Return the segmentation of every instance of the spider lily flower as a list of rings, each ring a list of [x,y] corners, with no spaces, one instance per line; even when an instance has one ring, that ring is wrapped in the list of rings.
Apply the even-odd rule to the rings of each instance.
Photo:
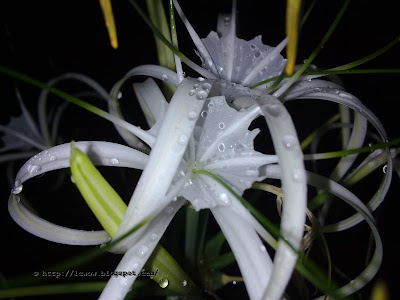
[[[304,168],[303,159],[294,125],[282,102],[295,99],[314,98],[340,103],[357,111],[353,133],[348,142],[348,148],[364,142],[366,118],[375,126],[384,141],[387,137],[377,118],[353,96],[344,91],[342,87],[329,81],[317,80],[308,81],[302,79],[289,85],[289,80],[283,81],[273,95],[269,95],[263,86],[251,90],[246,87],[259,80],[278,75],[283,69],[285,60],[278,54],[287,42],[283,41],[277,48],[270,48],[262,44],[259,38],[248,42],[237,39],[234,33],[234,22],[226,22],[226,17],[218,23],[222,38],[212,33],[209,40],[194,39],[204,63],[206,74],[211,73],[210,80],[186,78],[180,83],[176,73],[158,66],[141,66],[130,71],[112,90],[110,99],[115,100],[120,87],[128,77],[139,75],[145,75],[158,78],[179,87],[169,105],[152,80],[135,87],[138,97],[151,129],[147,132],[136,128],[124,127],[124,139],[140,134],[140,138],[152,148],[149,156],[125,146],[102,142],[79,142],[75,144],[94,159],[94,164],[144,169],[142,175],[130,201],[127,212],[117,232],[117,238],[148,218],[152,219],[133,235],[114,247],[113,252],[125,253],[116,271],[140,270],[156,245],[175,213],[184,203],[183,198],[189,200],[195,209],[210,209],[224,233],[236,257],[251,299],[259,299],[263,296],[272,299],[280,299],[290,277],[297,258],[295,253],[283,242],[278,243],[273,264],[258,235],[276,247],[276,243],[240,202],[223,187],[196,171],[203,169],[211,171],[227,181],[239,195],[254,182],[266,178],[281,178],[285,197],[281,227],[282,235],[296,248],[300,247],[305,217],[307,180],[316,183],[321,178],[309,177]],[[35,234],[50,240],[72,244],[98,244],[110,239],[105,232],[83,232],[76,230],[71,232],[34,216],[16,200],[22,183],[30,178],[51,170],[69,167],[69,145],[61,145],[50,149],[27,162],[18,173],[15,186],[9,202],[9,208],[13,217],[21,226]],[[248,131],[249,123],[262,114],[268,124],[277,155],[265,155],[255,152],[252,144],[257,131]],[[119,299],[124,297],[135,278],[117,278],[111,278],[101,297],[105,299]],[[363,205],[347,191],[335,186],[341,196],[360,207],[363,214],[348,222],[352,226],[365,218],[374,229],[373,219]],[[371,201],[379,204],[386,193],[390,179],[385,181],[384,186]],[[367,270],[369,279],[376,271],[376,266],[380,264],[381,257],[376,254],[373,266]],[[340,162],[339,174],[345,173],[353,163],[349,162]],[[110,112],[119,115],[117,101],[110,101]],[[345,288],[347,295],[363,285],[358,283]],[[251,70],[244,67],[247,63],[243,61],[245,57],[252,57]],[[389,156],[387,173],[391,173],[391,162]],[[377,249],[381,249],[380,239],[376,237]],[[275,163],[279,163],[279,173],[275,167]],[[319,184],[329,190],[329,185]],[[225,59],[221,53],[229,53]],[[227,21],[236,18],[232,15]],[[236,70],[242,71],[240,77]]]
[[[238,112],[227,105],[223,96],[207,97],[211,87],[211,83],[201,78],[196,80],[187,78],[179,86],[170,104],[163,98],[157,98],[158,105],[152,105],[153,97],[149,98],[147,92],[150,84],[152,93],[160,93],[154,82],[148,81],[138,88],[141,92],[145,104],[156,121],[150,131],[155,138],[150,155],[119,145],[102,142],[77,142],[76,146],[88,153],[95,155],[94,164],[140,168],[144,169],[117,234],[116,238],[148,217],[152,220],[132,236],[115,247],[114,252],[126,252],[117,270],[135,269],[140,270],[148,258],[175,213],[184,204],[180,197],[185,197],[197,209],[210,208],[224,232],[238,260],[251,298],[260,298],[268,282],[272,268],[271,260],[263,247],[257,232],[271,243],[272,239],[236,198],[223,188],[208,178],[194,174],[197,169],[209,169],[219,175],[234,187],[237,192],[241,193],[255,181],[263,179],[257,175],[259,166],[278,162],[277,156],[258,153],[253,148],[253,140],[259,130],[248,131],[249,124],[260,115],[260,108],[256,105],[243,112]],[[9,205],[10,213],[17,223],[30,232],[46,239],[67,244],[97,244],[108,240],[105,232],[87,232],[67,229],[47,222],[34,215],[18,201],[16,194],[20,193],[22,183],[30,178],[51,170],[68,167],[69,163],[69,145],[65,144],[48,149],[29,160],[21,169],[16,178],[16,185],[10,198]],[[104,299],[126,294],[135,277],[124,278],[111,278],[103,293]],[[288,181],[298,180],[305,198],[305,189],[301,169],[297,169],[296,178]],[[284,143],[277,132],[275,136],[278,144]],[[242,232],[240,242],[237,237],[237,231]],[[293,127],[286,130],[294,134]],[[281,113],[287,118],[287,114]]]

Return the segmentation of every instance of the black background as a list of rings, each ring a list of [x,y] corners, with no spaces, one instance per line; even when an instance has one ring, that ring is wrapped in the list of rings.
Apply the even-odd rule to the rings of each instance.
[[[85,74],[96,80],[107,90],[130,69],[141,64],[157,64],[156,53],[152,34],[128,1],[113,1],[119,44],[117,51],[111,48],[98,1],[16,1],[3,2],[0,11],[0,63],[44,81],[66,72],[77,72]],[[381,1],[377,4],[365,1],[353,1],[337,29],[314,63],[323,68],[331,68],[363,57],[379,49],[399,34],[399,12],[390,6],[391,1]],[[37,238],[19,228],[10,218],[7,211],[7,200],[10,189],[4,175],[1,178],[0,206],[2,238],[0,270],[5,277],[41,270],[45,266],[80,252],[82,248],[54,244]],[[390,139],[398,137],[398,89],[399,75],[383,74],[349,75],[341,77],[347,89],[356,96],[377,115],[386,129]],[[51,190],[52,180],[46,175],[26,187],[24,191],[32,191],[32,202],[38,203],[35,207],[48,219],[63,225],[95,230],[99,226],[71,184],[56,194]],[[284,38],[285,1],[238,1],[238,37],[248,39],[261,34],[265,44],[274,46]],[[397,208],[399,178],[394,174],[391,188],[385,202],[378,211],[378,222],[385,249],[383,266],[377,277],[385,279],[390,285],[394,300],[394,281],[399,263],[398,219]],[[86,140],[104,140],[124,143],[110,124],[80,109],[70,107],[62,123],[61,130],[65,142],[71,139]],[[331,235],[330,239],[337,264],[355,276],[361,269],[368,238],[366,225],[360,225],[347,233]],[[325,33],[340,7],[342,1],[319,1],[300,35],[298,61],[300,62],[308,56]],[[335,113],[336,106],[312,101],[301,101],[288,104],[301,140],[324,120]],[[229,11],[230,1],[182,1],[182,7],[200,37],[205,37],[210,30],[215,30],[218,11]],[[6,124],[11,116],[20,113],[15,98],[13,81],[1,74],[0,81],[1,124]],[[399,47],[395,46],[387,53],[360,68],[399,68]],[[126,108],[128,121],[144,126],[144,121],[130,97],[133,94],[128,83],[123,91]],[[178,35],[181,51],[198,63],[200,61],[193,52],[194,46],[180,21],[178,21]],[[109,180],[117,185],[117,189],[127,200],[134,188],[135,180],[122,179],[121,175],[106,172]],[[18,82],[19,89],[27,106],[34,116],[39,89]],[[369,199],[378,186],[381,174],[377,174],[355,191],[362,200]],[[102,270],[113,270],[119,258],[110,254],[102,265]],[[80,91],[85,86],[67,83],[63,88],[70,92]],[[0,165],[1,174],[5,174],[5,165]],[[140,173],[133,171],[128,174],[137,177]],[[328,145],[326,150],[335,150]],[[95,267],[90,265],[85,271]]]

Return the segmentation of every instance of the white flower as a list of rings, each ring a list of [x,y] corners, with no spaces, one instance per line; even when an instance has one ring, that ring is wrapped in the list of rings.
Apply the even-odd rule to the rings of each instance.
[[[230,192],[210,178],[195,172],[200,169],[208,170],[223,178],[239,195],[254,182],[266,178],[281,178],[285,197],[281,227],[281,232],[293,247],[298,249],[302,238],[306,206],[306,184],[308,175],[310,183],[321,186],[330,181],[310,176],[305,172],[302,153],[293,123],[282,102],[294,99],[315,98],[336,102],[357,110],[353,132],[348,142],[348,147],[359,147],[364,141],[367,119],[377,128],[383,139],[387,136],[377,118],[354,97],[332,82],[302,78],[298,82],[282,81],[273,95],[266,94],[265,85],[252,90],[246,87],[260,80],[276,76],[283,70],[284,60],[279,54],[285,45],[285,40],[275,48],[263,45],[259,37],[247,42],[235,37],[235,14],[220,20],[218,26],[221,37],[213,32],[202,42],[188,22],[183,18],[203,60],[202,74],[211,74],[209,80],[187,78],[178,83],[178,74],[158,66],[141,66],[130,71],[111,91],[110,111],[115,115],[120,115],[115,99],[120,87],[128,77],[139,75],[153,76],[179,87],[168,105],[155,83],[150,80],[135,87],[139,100],[151,128],[148,132],[113,119],[128,144],[135,146],[138,142],[131,137],[138,136],[152,148],[149,156],[125,146],[102,142],[79,142],[75,145],[89,155],[93,154],[94,163],[102,165],[139,168],[144,170],[129,203],[127,212],[118,230],[116,239],[149,217],[151,221],[113,248],[113,252],[126,252],[116,271],[137,271],[141,269],[177,211],[188,199],[196,210],[209,208],[223,231],[237,260],[251,299],[280,299],[289,280],[297,259],[295,252],[284,242],[279,241],[273,264],[258,235],[274,245],[274,241],[268,233]],[[16,194],[21,192],[21,184],[28,179],[48,171],[69,167],[69,145],[65,144],[47,150],[34,157],[23,166],[17,176],[15,186],[9,202],[9,209],[14,220],[27,230],[46,239],[71,244],[98,244],[108,240],[105,232],[83,232],[64,228],[47,222],[35,216],[20,203]],[[249,124],[261,114],[265,117],[277,155],[267,155],[256,152],[253,146],[253,140],[259,130],[248,131]],[[112,277],[101,295],[101,299],[123,299],[136,277]],[[323,187],[334,191],[338,196],[347,200],[360,210],[363,217],[374,228],[372,216],[359,200],[342,186],[332,183]],[[335,173],[338,179],[350,168],[355,157],[342,159]],[[379,251],[374,256],[373,265],[362,276],[372,277],[381,259]],[[359,280],[342,289],[349,294],[363,285]],[[373,202],[373,207],[381,202],[386,191],[381,191]],[[374,229],[377,250],[381,247],[379,236]],[[359,214],[351,224],[362,221]],[[175,0],[177,11],[183,14]],[[391,172],[390,158],[387,169]]]

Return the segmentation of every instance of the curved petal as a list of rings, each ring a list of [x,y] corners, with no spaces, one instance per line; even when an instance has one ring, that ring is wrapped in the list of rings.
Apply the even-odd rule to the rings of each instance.
[[[372,231],[375,241],[375,251],[370,263],[363,272],[348,284],[340,288],[338,292],[346,296],[347,296],[357,291],[366,285],[376,274],[381,264],[383,256],[383,247],[382,242],[373,217],[368,208],[353,194],[348,190],[339,184],[329,179],[311,172],[306,172],[308,184],[315,186],[328,191],[343,200],[355,209],[366,220]],[[266,177],[271,178],[278,179],[282,177],[282,173],[281,168],[277,165],[268,165],[265,169]],[[319,300],[325,299],[324,297],[320,297]]]
[[[272,262],[261,241],[253,227],[233,210],[231,206],[222,207],[218,206],[210,209],[224,234],[234,254],[237,261],[247,289],[250,299],[260,299],[269,281],[272,269]]]
[[[36,236],[53,242],[71,245],[98,245],[110,241],[110,238],[106,231],[88,231],[72,229],[54,224],[43,219],[34,214],[26,207],[22,203],[17,195],[11,194],[8,203],[8,209],[11,216],[15,222],[25,230]]]
[[[210,68],[212,73],[217,74],[217,71],[214,63],[209,53],[198,35],[186,17],[179,4],[177,0],[174,0],[174,6],[178,13],[180,17],[191,37],[193,42],[201,55],[207,63],[207,67]]]
[[[76,73],[66,73],[51,80],[46,83],[47,86],[53,86],[61,81],[68,80],[76,80],[81,82],[85,84],[91,88],[95,91],[106,101],[108,100],[109,96],[102,86],[92,79],[84,75]],[[43,89],[39,97],[38,106],[38,115],[39,123],[42,134],[46,141],[47,145],[52,145],[50,134],[48,128],[48,124],[46,108],[47,98],[49,94],[49,90]]]
[[[124,255],[116,269],[115,272],[134,272],[137,274],[140,272],[164,233],[175,214],[186,201],[179,200],[171,203],[166,209],[151,220],[146,226],[145,230],[133,234],[136,242]],[[106,300],[111,299],[115,300],[124,299],[126,295],[130,290],[132,285],[136,279],[136,276],[111,276],[99,299],[103,299]]]
[[[133,85],[137,98],[148,123],[151,128],[156,122],[156,121],[161,120],[167,109],[168,104],[164,96],[153,79],[149,78],[142,83],[134,83]]]
[[[166,198],[165,196],[174,178],[179,166],[200,112],[208,95],[208,89],[203,88],[212,85],[202,78],[195,80],[191,78],[186,78],[180,85],[172,98],[161,126],[159,134],[154,146],[150,154],[149,159],[136,187],[128,206],[126,214],[120,225],[116,238],[122,235],[145,219],[151,216],[160,207],[165,206],[170,199]]]
[[[134,76],[140,76],[138,75],[148,76],[162,80],[176,87],[179,83],[178,78],[176,73],[164,67],[159,66],[155,65],[143,65],[134,68],[130,70],[127,74],[114,85],[110,93],[109,110],[111,114],[116,116],[121,119],[124,119],[119,107],[118,98],[118,94],[122,85],[129,79]],[[120,134],[127,144],[144,152],[148,152],[147,147],[136,137],[139,137],[125,129],[117,126],[116,128]]]
[[[306,200],[307,192],[306,179],[302,153],[295,128],[292,120],[286,109],[279,100],[269,95],[265,95],[256,99],[256,103],[260,106],[269,128],[273,141],[276,152],[279,158],[279,163],[282,168],[282,185],[285,196],[281,225],[281,233],[294,247],[299,248],[303,236],[304,224],[306,216]],[[293,251],[284,241],[280,240],[279,241],[274,260],[274,267],[271,279],[265,292],[263,298],[278,299],[281,297],[290,278],[297,259],[297,255]]]
[[[88,155],[95,165],[126,167],[141,169],[143,169],[147,162],[148,156],[145,154],[129,147],[113,143],[105,142],[90,141],[88,142],[76,142],[75,146]],[[31,178],[52,170],[64,168],[68,168],[70,164],[70,143],[67,143],[53,147],[41,152],[34,156],[23,165],[17,174],[15,183],[15,187],[17,187],[27,180]]]
[[[34,156],[23,165],[16,176],[15,185],[10,196],[8,206],[10,214],[16,223],[29,232],[37,236],[50,241],[66,244],[77,245],[91,245],[100,244],[109,240],[106,231],[92,232],[72,229],[56,225],[45,220],[32,213],[29,209],[20,203],[19,197],[15,195],[21,193],[23,188],[22,183],[31,178],[37,176],[46,172],[63,168],[68,168],[70,164],[70,143],[50,148]],[[148,156],[136,150],[118,144],[103,142],[76,142],[74,145],[90,156],[94,164],[108,166],[116,166],[143,169],[147,161]]]

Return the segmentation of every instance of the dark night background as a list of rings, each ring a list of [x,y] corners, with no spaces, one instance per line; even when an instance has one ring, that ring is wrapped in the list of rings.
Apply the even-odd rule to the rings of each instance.
[[[0,64],[16,69],[44,82],[67,71],[85,74],[97,81],[107,90],[129,70],[140,64],[157,64],[153,35],[128,1],[112,1],[120,47],[116,50],[111,48],[98,1],[25,1],[15,0],[2,3],[0,10]],[[377,50],[398,36],[400,12],[390,7],[389,1],[382,1],[373,4],[367,1],[353,1],[339,26],[314,63],[323,68],[335,67],[359,59]],[[2,257],[0,261],[0,271],[6,278],[23,273],[29,274],[82,251],[81,247],[61,245],[39,239],[26,232],[13,222],[7,211],[7,202],[10,188],[5,178],[5,164],[0,166],[1,199]],[[52,188],[57,182],[57,176],[47,175],[24,185],[24,191],[34,206],[43,217],[58,224],[83,229],[101,229],[72,184],[66,171],[58,173],[67,177],[67,184],[55,192]],[[384,125],[390,139],[399,137],[398,126],[399,122],[397,89],[400,74],[342,75],[345,87],[375,113]],[[248,39],[261,34],[265,44],[276,46],[284,37],[285,1],[238,1],[238,37]],[[376,278],[385,280],[389,285],[394,300],[400,245],[397,232],[399,219],[397,209],[399,178],[394,174],[391,187],[384,203],[377,213],[379,227],[384,243],[384,263]],[[64,142],[71,140],[103,140],[123,143],[112,124],[76,107],[70,106],[61,124],[61,132]],[[344,233],[334,234],[328,237],[335,264],[350,275],[357,275],[362,269],[368,241],[368,228],[364,223]],[[299,45],[298,62],[306,59],[325,33],[340,7],[342,1],[319,1],[301,33]],[[288,104],[301,140],[326,119],[336,113],[336,105],[306,100]],[[182,1],[182,8],[201,38],[216,28],[217,13],[230,10],[230,1]],[[0,124],[5,125],[11,117],[19,114],[12,80],[0,74],[1,99]],[[113,184],[124,199],[129,199],[139,173],[135,171],[116,172],[104,169],[106,178]],[[400,68],[398,44],[387,53],[358,68]],[[128,121],[145,127],[137,106],[129,98],[134,96],[130,81],[123,89],[125,110]],[[378,188],[381,176],[380,169],[363,184],[353,190],[365,203]],[[37,98],[40,91],[36,88],[19,82],[18,86],[26,105],[35,117]],[[191,40],[183,25],[178,20],[178,35],[181,51],[198,63]],[[101,270],[113,270],[120,258],[108,253],[102,264]],[[70,93],[82,91],[86,87],[74,82],[59,86]],[[242,293],[240,284],[230,289],[237,293]],[[92,270],[97,266],[93,263],[81,270]],[[329,151],[336,149],[324,144],[322,150]],[[327,175],[329,170],[322,169],[321,173]],[[100,106],[105,104],[92,100]],[[143,7],[145,1],[138,1]],[[125,179],[129,174],[133,179]],[[62,103],[55,99],[53,103]]]

